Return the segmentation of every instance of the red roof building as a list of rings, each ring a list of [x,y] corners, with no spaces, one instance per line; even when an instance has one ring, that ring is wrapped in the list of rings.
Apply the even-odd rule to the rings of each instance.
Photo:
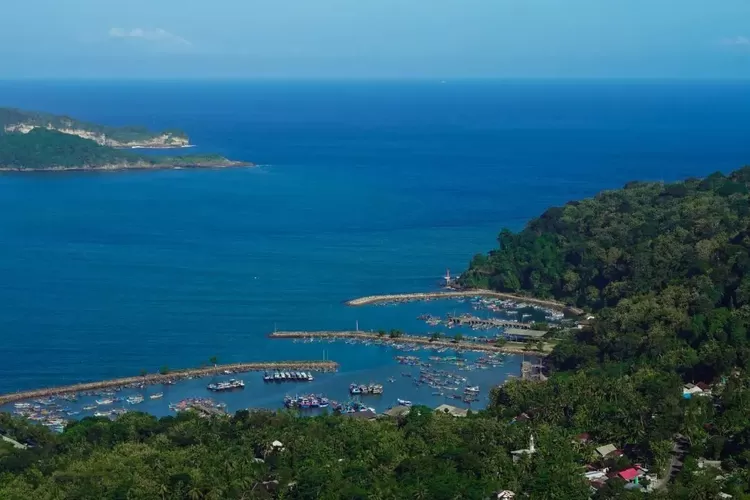
[[[638,476],[639,478],[640,473],[637,469],[633,468],[628,468],[618,473],[618,476],[625,480],[629,482],[635,480]]]

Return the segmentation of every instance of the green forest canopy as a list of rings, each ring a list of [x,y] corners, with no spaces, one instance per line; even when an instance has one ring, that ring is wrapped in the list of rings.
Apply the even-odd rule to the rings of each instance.
[[[475,259],[462,278],[465,284],[558,298],[591,310],[597,318],[590,327],[572,330],[549,357],[550,378],[544,383],[513,380],[494,390],[488,408],[464,418],[452,418],[419,406],[404,419],[363,421],[332,415],[301,419],[293,413],[239,412],[232,418],[203,419],[188,414],[159,420],[143,414],[129,414],[114,422],[91,418],[70,425],[62,435],[52,435],[43,428],[1,415],[0,426],[21,439],[32,438],[39,445],[29,450],[0,449],[0,499],[209,498],[485,499],[495,490],[509,489],[533,499],[644,498],[641,492],[624,490],[622,480],[612,479],[594,494],[582,476],[586,463],[609,467],[616,472],[637,461],[662,474],[669,462],[676,435],[684,436],[691,448],[675,482],[648,495],[655,499],[717,499],[720,491],[750,499],[750,345],[750,234],[750,168],[672,184],[638,183],[548,211],[517,234],[506,230],[499,235],[500,248]],[[684,399],[681,388],[686,381],[711,384],[712,396]],[[626,451],[626,457],[594,460],[592,447],[610,443]],[[509,450],[525,448],[532,433],[539,451],[513,464]],[[723,471],[699,469],[698,457],[720,460]],[[271,441],[284,442],[284,451],[270,451]],[[591,437],[589,444],[573,438],[584,431]]]
[[[115,127],[96,124],[78,120],[70,117],[39,112],[22,110],[13,108],[0,108],[0,131],[9,125],[26,124],[41,127],[46,127],[50,125],[54,128],[73,128],[106,135],[110,139],[120,142],[144,141],[166,134],[178,138],[187,139],[186,132],[176,129],[172,129],[159,132],[152,132],[148,128],[140,126],[131,126]]]
[[[191,155],[174,157],[142,155],[101,145],[92,140],[82,138],[77,136],[39,128],[26,133],[0,133],[0,168],[36,169],[45,168],[65,168],[98,167],[106,165],[142,162],[152,166],[169,165],[186,165],[223,160],[223,158],[213,155]]]

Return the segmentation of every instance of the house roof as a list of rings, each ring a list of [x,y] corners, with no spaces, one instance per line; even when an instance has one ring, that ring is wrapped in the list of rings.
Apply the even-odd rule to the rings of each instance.
[[[391,417],[398,417],[403,416],[409,413],[410,407],[405,406],[401,405],[397,405],[385,411],[384,414]]]
[[[605,457],[618,449],[612,444],[608,444],[603,446],[596,448],[596,451],[600,456]]]
[[[619,472],[618,475],[623,479],[627,481],[631,481],[639,476],[639,471],[634,468],[629,468]]]
[[[533,338],[540,338],[544,336],[548,332],[540,330],[525,329],[510,327],[504,328],[504,333],[511,336]]]
[[[590,437],[590,435],[589,434],[584,432],[576,436],[576,440],[584,442],[589,441]]]
[[[366,410],[364,411],[359,411],[351,413],[344,413],[343,415],[350,418],[369,420],[375,419],[377,416],[377,414],[371,410]]]
[[[456,407],[451,405],[446,404],[442,404],[435,409],[435,413],[446,413],[452,416],[457,417],[464,417],[468,415],[468,410]]]

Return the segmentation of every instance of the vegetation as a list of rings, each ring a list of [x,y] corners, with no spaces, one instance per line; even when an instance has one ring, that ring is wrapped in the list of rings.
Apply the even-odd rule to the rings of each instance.
[[[668,486],[660,480],[649,499],[713,499],[723,492],[738,498],[750,498],[750,193],[750,168],[726,176],[718,174],[674,184],[639,183],[550,210],[517,234],[504,230],[499,236],[500,249],[475,258],[462,279],[465,284],[562,299],[591,311],[595,318],[561,336],[550,356],[546,382],[513,380],[493,390],[488,409],[458,419],[417,406],[405,418],[364,421],[335,415],[299,419],[294,413],[237,413],[234,417],[205,419],[184,415],[159,420],[142,414],[129,414],[114,422],[92,418],[70,425],[61,436],[3,415],[0,425],[19,439],[31,438],[39,446],[23,451],[0,447],[0,498],[129,498],[195,499],[204,498],[378,498],[487,499],[492,491],[508,489],[531,499],[586,499],[593,495],[583,477],[585,463],[620,471],[636,461],[661,474],[672,468],[675,443],[685,440],[689,449],[683,467]],[[643,492],[625,490],[623,480],[611,479],[593,498],[643,498]],[[710,384],[712,395],[685,399],[682,386],[687,382]],[[611,443],[626,453],[623,457],[594,458],[594,447]],[[509,451],[527,447],[530,435],[535,437],[537,452],[514,463]],[[722,471],[698,467],[700,457],[721,461]],[[270,446],[275,439],[283,442],[283,450]],[[587,441],[575,437],[586,432]]]
[[[186,140],[187,136],[184,131],[173,129],[160,132],[153,132],[144,127],[136,126],[114,127],[99,125],[78,120],[69,117],[38,112],[21,110],[12,108],[0,108],[0,131],[9,126],[22,124],[40,127],[50,127],[54,129],[76,129],[107,137],[108,139],[122,143],[151,140],[162,135],[166,135],[176,138]]]
[[[131,152],[100,145],[94,141],[76,136],[45,129],[35,129],[27,133],[0,133],[0,168],[21,170],[99,168],[109,166],[116,166],[122,168],[154,168],[172,166],[184,166],[223,165],[232,163],[218,155],[193,155],[173,157],[139,155]]]

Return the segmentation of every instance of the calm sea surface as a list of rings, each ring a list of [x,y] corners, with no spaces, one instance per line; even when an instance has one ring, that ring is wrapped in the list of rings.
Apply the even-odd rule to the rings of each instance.
[[[113,125],[142,124],[152,128],[183,128],[198,147],[191,152],[215,152],[262,165],[254,169],[95,173],[13,174],[0,176],[0,392],[136,374],[142,369],[196,366],[215,354],[223,362],[290,359],[330,358],[341,362],[342,373],[321,377],[314,389],[344,398],[349,381],[380,381],[399,372],[390,349],[342,344],[304,344],[266,339],[272,329],[312,329],[377,328],[428,331],[415,317],[423,312],[444,313],[458,307],[451,303],[413,304],[397,307],[346,308],[341,302],[360,295],[433,289],[446,268],[460,272],[473,254],[490,249],[503,225],[516,229],[547,208],[637,179],[670,180],[733,169],[750,162],[750,83],[595,83],[591,82],[461,83],[222,83],[0,82],[0,105],[42,110]],[[304,388],[263,386],[256,375],[246,375],[250,388],[230,396],[232,406],[277,406],[283,393]],[[428,388],[417,389],[400,379],[382,398],[383,407],[402,397],[433,404]],[[520,360],[510,356],[502,369],[466,375],[486,388],[518,370]],[[172,398],[205,394],[202,380],[176,388]]]

